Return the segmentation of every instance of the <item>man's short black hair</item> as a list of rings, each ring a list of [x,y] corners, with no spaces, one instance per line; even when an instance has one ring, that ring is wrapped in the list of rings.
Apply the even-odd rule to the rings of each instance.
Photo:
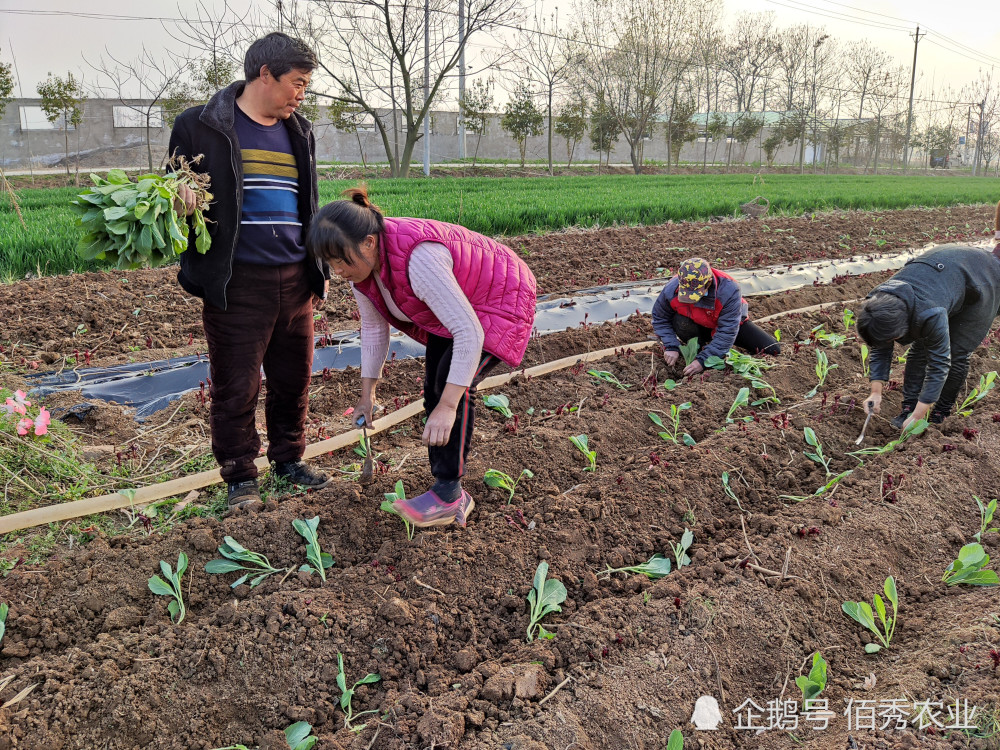
[[[864,301],[859,310],[856,323],[858,334],[866,343],[875,348],[881,348],[906,335],[909,330],[909,314],[903,299],[884,292],[876,292]]]
[[[262,66],[266,65],[273,76],[279,78],[291,70],[313,71],[317,66],[316,54],[301,40],[279,32],[275,32],[256,40],[246,52],[244,66],[246,81],[250,82],[259,77]]]

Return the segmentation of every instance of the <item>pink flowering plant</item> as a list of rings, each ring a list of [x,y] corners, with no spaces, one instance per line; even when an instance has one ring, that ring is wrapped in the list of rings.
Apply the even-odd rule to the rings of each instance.
[[[18,435],[24,437],[32,435],[38,437],[47,435],[51,420],[49,412],[44,406],[34,405],[23,390],[17,390],[12,393],[0,388],[0,397],[4,402],[0,407],[0,428],[5,432],[14,432]]]

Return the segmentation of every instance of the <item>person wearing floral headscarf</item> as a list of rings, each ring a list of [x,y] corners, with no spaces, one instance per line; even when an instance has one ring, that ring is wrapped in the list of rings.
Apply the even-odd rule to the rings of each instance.
[[[703,258],[691,258],[682,262],[676,275],[669,280],[660,294],[652,310],[653,328],[664,347],[664,361],[673,366],[678,360],[682,343],[694,338],[699,340],[700,350],[695,360],[684,368],[683,375],[688,376],[703,372],[705,360],[712,355],[724,358],[734,345],[752,353],[776,355],[780,353],[780,346],[775,338],[749,320],[748,307],[737,282],[729,275],[712,267]]]

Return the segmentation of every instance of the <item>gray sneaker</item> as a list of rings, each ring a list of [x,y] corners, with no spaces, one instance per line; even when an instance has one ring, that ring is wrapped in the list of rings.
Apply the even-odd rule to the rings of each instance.
[[[258,484],[256,479],[252,479],[228,484],[228,506],[230,510],[240,508],[244,508],[255,502],[260,502],[261,498],[259,492]]]
[[[312,467],[302,460],[284,462],[275,462],[273,470],[275,475],[284,478],[297,485],[313,489],[319,489],[327,486],[333,481],[332,477],[325,472]]]

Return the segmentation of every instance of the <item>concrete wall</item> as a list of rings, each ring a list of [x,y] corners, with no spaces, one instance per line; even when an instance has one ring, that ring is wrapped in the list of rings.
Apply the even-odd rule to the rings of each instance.
[[[85,102],[84,120],[79,128],[68,131],[70,169],[75,167],[78,151],[81,170],[97,167],[132,166],[145,168],[148,164],[146,127],[132,127],[145,119],[118,101],[92,99]],[[29,127],[22,127],[22,107],[39,108],[40,99],[15,99],[8,104],[0,123],[0,165],[7,170],[62,167],[65,163],[65,132],[46,123],[28,123]],[[338,131],[322,116],[316,124],[318,157],[321,162],[360,163],[363,157],[369,163],[387,161],[379,132],[373,128],[360,130],[357,134]],[[433,112],[431,143],[431,163],[456,161],[459,152],[457,112]],[[479,145],[479,158],[517,163],[520,157],[516,142],[501,129],[497,115],[491,120]],[[148,132],[154,169],[160,168],[168,144],[169,128],[155,127]],[[667,162],[667,144],[662,128],[657,128],[655,137],[644,142],[644,159]],[[547,136],[528,138],[526,156],[529,161],[546,158]],[[682,161],[701,163],[706,145],[702,141],[685,144],[680,157]],[[721,141],[708,143],[708,162],[726,163],[728,143]],[[574,161],[598,161],[587,137],[576,146]],[[555,164],[566,164],[566,141],[553,134],[553,159]],[[611,163],[629,163],[629,148],[621,139],[611,153]],[[785,146],[778,153],[774,163],[797,163],[797,147]],[[746,162],[760,161],[763,156],[755,140],[746,151]],[[466,153],[470,158],[476,149],[477,135],[466,134]],[[742,161],[743,146],[733,141],[733,164]],[[423,162],[423,144],[419,141],[412,156],[416,165]],[[811,164],[812,150],[807,145],[805,161]],[[139,110],[143,105],[138,99],[127,102]],[[114,115],[117,106],[119,117],[117,128]],[[134,122],[123,122],[122,117],[132,118]],[[400,148],[406,138],[400,134]]]

